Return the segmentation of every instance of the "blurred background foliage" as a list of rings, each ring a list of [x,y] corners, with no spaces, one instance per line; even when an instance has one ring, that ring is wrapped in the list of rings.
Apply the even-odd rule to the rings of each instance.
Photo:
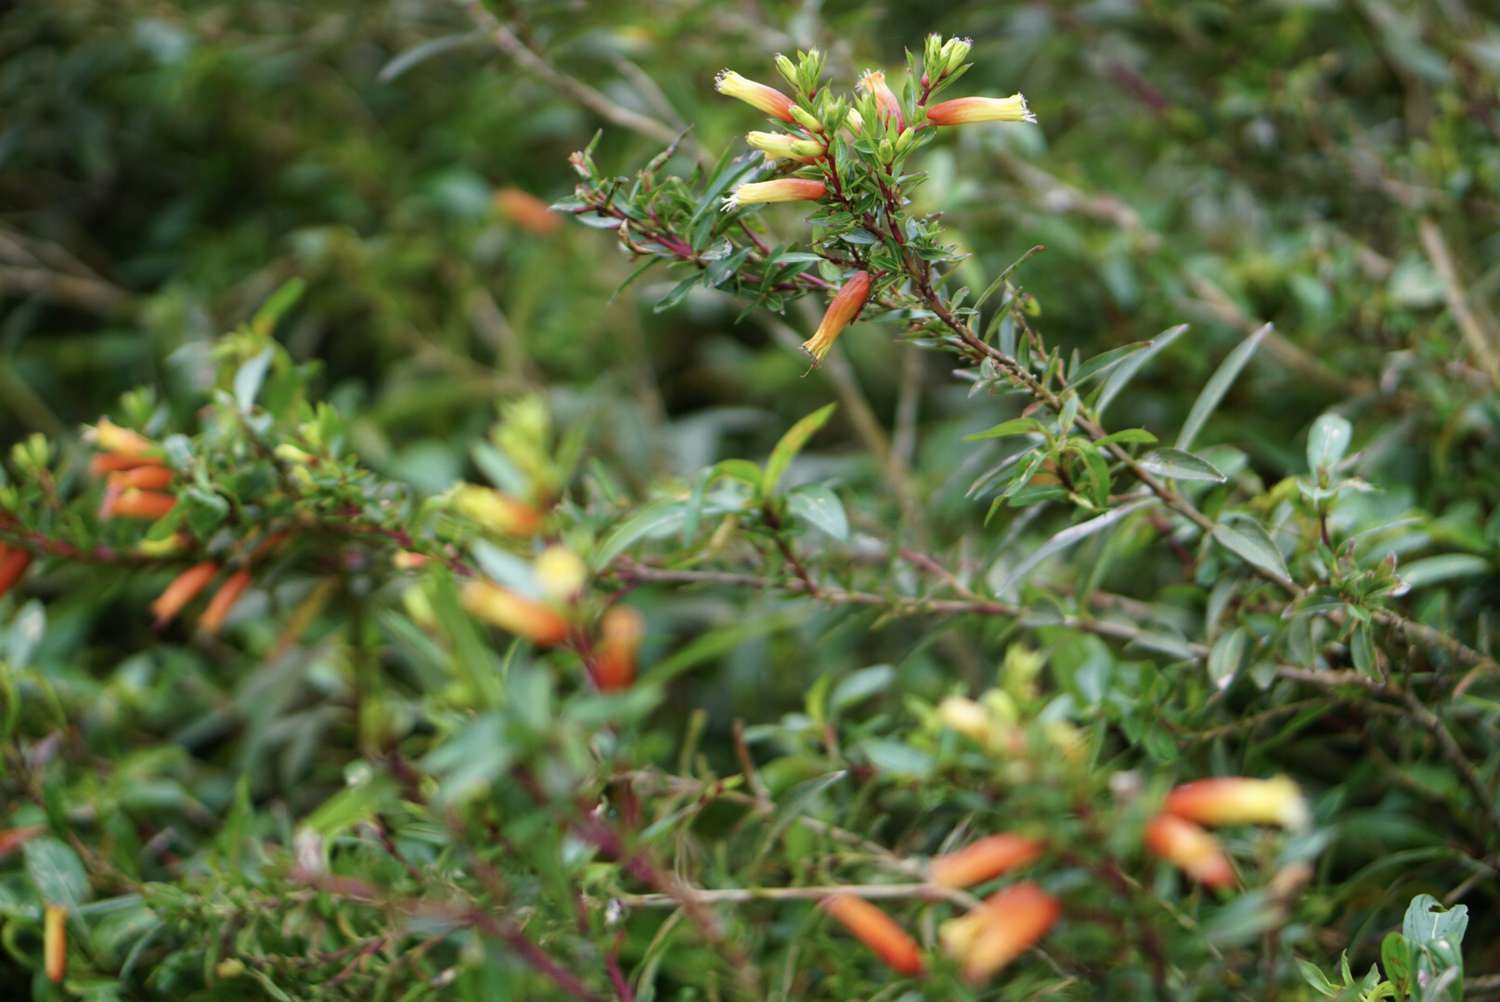
[[[1265,484],[1300,473],[1307,426],[1329,408],[1351,419],[1378,513],[1423,515],[1427,544],[1481,556],[1456,586],[1416,597],[1419,619],[1481,647],[1488,643],[1500,536],[1496,377],[1500,371],[1500,21],[1478,0],[1222,0],[981,3],[496,3],[493,12],[567,81],[529,71],[491,37],[489,14],[446,0],[261,2],[26,1],[0,5],[0,441],[67,433],[147,383],[184,417],[209,379],[205,349],[293,277],[307,290],[279,333],[293,357],[320,363],[322,395],[349,417],[360,458],[380,472],[432,492],[475,474],[470,447],[494,422],[497,402],[540,388],[563,425],[587,428],[588,456],[634,497],[723,457],[764,455],[787,425],[830,399],[829,384],[775,338],[776,322],[706,292],[656,313],[674,278],[655,270],[618,295],[632,264],[598,231],[540,225],[504,189],[552,201],[572,192],[567,156],[604,128],[597,155],[606,172],[631,173],[663,144],[605,119],[565,91],[579,81],[714,152],[742,141],[745,110],[712,94],[713,72],[727,65],[766,79],[770,53],[818,45],[843,79],[869,64],[899,69],[904,47],[935,31],[977,40],[968,92],[1028,94],[1040,128],[960,131],[928,157],[918,208],[943,213],[970,254],[973,288],[1041,243],[1019,272],[1050,340],[1087,356],[1189,322],[1193,328],[1137,379],[1112,413],[1115,425],[1175,429],[1219,360],[1266,320],[1277,330],[1220,407],[1203,437],[1240,446]],[[935,698],[956,677],[979,683],[990,667],[949,658],[939,629],[742,603],[698,593],[653,600],[647,662],[725,624],[668,703],[680,711],[702,706],[721,737],[734,716],[759,724],[796,709],[817,674],[886,662],[899,666],[895,689]],[[1458,884],[1440,823],[1423,828],[1424,768],[1371,757],[1338,719],[1315,722],[1234,754],[1329,783],[1349,820],[1314,892],[1340,923],[1322,947],[1370,950],[1416,891],[1448,895]],[[981,531],[985,506],[964,496],[983,460],[961,438],[1008,416],[952,378],[946,357],[916,351],[865,325],[841,340],[876,417],[909,464],[930,532],[982,563],[1002,525]],[[204,780],[192,810],[229,804],[233,769],[252,762],[303,811],[336,786],[350,740],[315,709],[287,713],[274,767],[255,748],[219,749],[207,734],[181,777]],[[799,476],[838,482],[856,525],[895,522],[875,463],[842,412],[806,457]],[[150,641],[139,587],[80,638],[48,635],[102,685],[120,658]],[[1500,966],[1493,857],[1462,892],[1483,911],[1470,933],[1470,973]],[[156,652],[184,680],[223,651],[170,647]],[[1149,599],[1174,576],[1168,559],[1157,576],[1114,585]],[[190,700],[133,737],[179,735]],[[785,322],[804,337],[817,317],[792,309]],[[65,593],[50,613],[54,631],[70,620]],[[1494,704],[1473,709],[1493,734]]]

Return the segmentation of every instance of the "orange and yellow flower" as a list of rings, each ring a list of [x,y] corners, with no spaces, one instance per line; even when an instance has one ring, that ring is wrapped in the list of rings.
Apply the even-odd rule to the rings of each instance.
[[[617,605],[606,611],[600,622],[600,639],[594,664],[595,681],[602,691],[618,691],[629,687],[635,678],[637,666],[637,652],[644,633],[644,621],[639,612],[627,606]]]
[[[1199,825],[1171,814],[1163,813],[1152,819],[1145,829],[1144,843],[1151,852],[1179,867],[1195,880],[1209,887],[1220,888],[1233,885],[1235,878],[1231,862],[1216,839]]]
[[[859,89],[873,96],[881,118],[888,122],[893,122],[898,130],[905,127],[905,121],[899,99],[887,84],[884,73],[878,70],[867,70],[861,75],[858,85]]]
[[[732,211],[745,205],[790,202],[807,200],[812,201],[821,200],[828,192],[823,182],[811,179],[795,178],[781,178],[767,181],[743,183],[731,195],[724,199],[722,207],[724,211]]]
[[[155,491],[130,488],[119,492],[107,491],[100,513],[101,518],[119,517],[154,521],[168,514],[176,504],[176,498],[171,494]]]
[[[975,97],[958,98],[938,103],[928,108],[926,114],[927,120],[935,125],[946,126],[992,122],[1036,122],[1035,117],[1030,111],[1024,96],[1018,93],[1005,98]]]
[[[198,626],[205,634],[212,636],[217,634],[231,610],[251,583],[252,577],[250,571],[242,568],[231,574],[219,588],[211,599],[198,621]]]
[[[157,628],[161,628],[171,621],[181,609],[194,599],[211,581],[219,569],[215,562],[206,561],[182,571],[151,604]]]
[[[821,143],[780,132],[750,131],[746,136],[747,143],[753,148],[761,151],[769,162],[784,160],[807,161],[815,159],[823,154],[824,148]]]
[[[509,535],[531,536],[539,529],[543,517],[541,512],[527,503],[491,488],[469,484],[457,487],[453,495],[453,506],[458,512],[492,531]]]
[[[733,70],[723,69],[716,75],[714,87],[718,92],[742,101],[773,117],[789,122],[793,121],[791,110],[793,103],[790,97],[775,88],[744,77]]]
[[[541,602],[526,598],[489,581],[473,580],[465,584],[461,594],[462,604],[471,614],[492,624],[544,646],[553,646],[564,642],[569,631],[569,624],[562,614],[552,607]]]
[[[547,203],[528,192],[513,186],[499,188],[493,195],[493,204],[500,214],[520,228],[536,235],[547,235],[556,231],[562,224],[560,217],[550,209]]]
[[[929,876],[933,883],[948,887],[968,887],[1030,864],[1040,856],[1045,846],[1042,840],[1013,833],[1002,833],[983,838],[959,850],[934,858],[929,865]]]
[[[802,347],[811,357],[815,366],[824,358],[843,329],[856,318],[867,301],[871,288],[871,276],[865,272],[856,272],[839,290],[830,303],[813,337],[804,342]]]
[[[851,894],[838,893],[823,900],[822,906],[828,913],[842,924],[888,966],[899,973],[911,976],[919,974],[923,968],[920,950],[916,941],[879,908],[863,899]]]
[[[947,953],[959,963],[965,979],[972,983],[978,983],[992,976],[1042,939],[1061,915],[1061,904],[1034,883],[1024,882],[1001,890],[987,898],[983,904],[961,917],[944,923],[938,934]]]
[[[1298,786],[1288,777],[1265,779],[1227,777],[1201,780],[1180,785],[1171,791],[1163,805],[1166,812],[1204,825],[1277,824],[1289,829],[1304,829],[1310,822],[1309,810]]]

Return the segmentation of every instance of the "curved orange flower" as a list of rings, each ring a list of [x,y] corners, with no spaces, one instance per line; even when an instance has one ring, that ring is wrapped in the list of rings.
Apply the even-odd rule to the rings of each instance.
[[[881,910],[867,901],[854,895],[839,893],[824,899],[822,903],[823,908],[877,955],[888,966],[899,973],[911,976],[921,973],[923,967],[920,950],[915,940]]]
[[[1197,824],[1171,814],[1157,815],[1147,826],[1144,835],[1144,843],[1152,853],[1178,866],[1195,880],[1209,887],[1220,888],[1232,885],[1235,879],[1232,864],[1217,840]]]
[[[209,636],[216,635],[233,607],[250,584],[252,579],[250,571],[242,568],[230,575],[215,593],[198,621],[199,628]]]
[[[1043,840],[1012,833],[1002,833],[983,838],[959,850],[934,858],[929,865],[929,876],[934,883],[948,887],[968,887],[1030,864],[1040,856],[1045,846]]]
[[[841,332],[858,316],[869,296],[872,282],[869,273],[861,271],[854,274],[839,290],[830,303],[813,337],[804,342],[802,347],[811,357],[815,366],[824,358]]]
[[[151,604],[151,608],[156,617],[155,626],[161,628],[171,621],[183,607],[193,600],[210,582],[220,569],[215,562],[205,561],[184,570],[169,584]]]

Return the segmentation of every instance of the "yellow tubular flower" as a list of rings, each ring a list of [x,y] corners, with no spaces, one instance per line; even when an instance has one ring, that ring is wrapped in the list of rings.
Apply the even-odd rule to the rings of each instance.
[[[734,71],[726,69],[720,71],[715,80],[715,88],[718,92],[742,101],[773,117],[789,122],[793,121],[791,110],[793,102],[787,95],[772,87],[746,78]]]
[[[1205,825],[1277,824],[1290,829],[1304,829],[1311,823],[1308,808],[1297,785],[1286,776],[1265,780],[1234,777],[1226,777],[1191,782],[1177,787],[1168,795],[1164,807],[1165,812]]]
[[[945,126],[991,122],[1026,122],[1035,123],[1036,119],[1029,109],[1025,97],[1019,93],[1006,98],[966,97],[942,102],[927,108],[926,118],[934,125]]]
[[[826,188],[821,181],[798,178],[783,178],[762,182],[751,182],[740,185],[733,194],[726,198],[722,207],[726,211],[732,211],[745,205],[822,199],[826,194]]]
[[[750,146],[764,153],[768,161],[787,160],[807,161],[815,159],[825,151],[820,143],[783,133],[752,131],[747,134],[746,139]]]
[[[856,272],[835,295],[813,337],[804,342],[802,347],[812,358],[815,366],[823,359],[842,330],[858,316],[870,294],[871,278],[867,272]]]

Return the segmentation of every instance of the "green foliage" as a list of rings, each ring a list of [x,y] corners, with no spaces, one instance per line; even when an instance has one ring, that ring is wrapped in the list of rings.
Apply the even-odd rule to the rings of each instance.
[[[33,999],[862,998],[1484,999],[1497,993],[1500,672],[1491,640],[1500,531],[1500,326],[1495,319],[1500,27],[1479,3],[932,5],[213,4],[78,1],[0,11],[0,865],[0,985]],[[1059,909],[993,966],[976,943],[1004,925],[980,902],[1018,887]],[[932,862],[997,834],[1020,839],[1026,858],[953,885]],[[901,932],[860,942],[819,904],[839,890],[869,899]],[[713,80],[726,64],[784,91],[769,120]],[[940,101],[1019,91],[994,123],[943,124]],[[895,971],[890,935],[912,937],[923,973]]]

